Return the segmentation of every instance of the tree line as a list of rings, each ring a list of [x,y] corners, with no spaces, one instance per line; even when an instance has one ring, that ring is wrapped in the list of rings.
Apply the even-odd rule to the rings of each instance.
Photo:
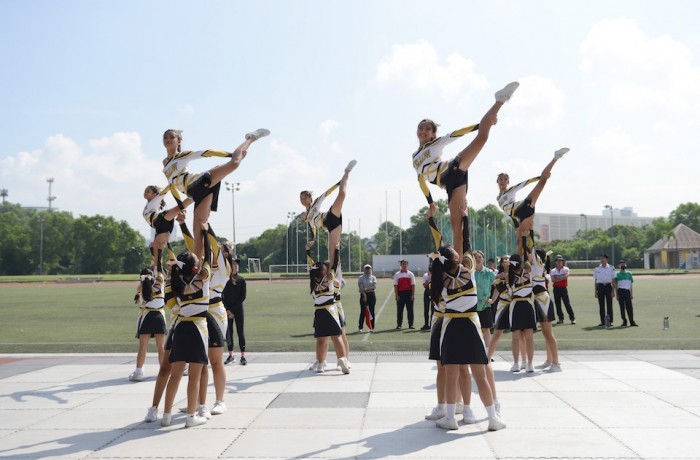
[[[63,211],[39,211],[23,208],[16,204],[4,203],[0,209],[0,275],[137,273],[148,261],[150,255],[144,238],[124,221],[101,215],[73,217],[71,213]],[[572,240],[561,240],[539,245],[570,260],[596,259],[599,253],[608,253],[612,262],[624,257],[630,267],[643,267],[643,251],[661,238],[672,236],[672,231],[680,222],[700,233],[700,203],[683,203],[671,212],[668,218],[660,218],[641,228],[617,224],[609,229],[580,230]],[[341,263],[344,271],[360,271],[363,264],[371,262],[373,255],[431,253],[434,245],[426,218],[427,206],[411,217],[409,228],[403,229],[389,221],[383,222],[371,236],[361,238],[356,231],[341,234]],[[288,225],[280,224],[245,242],[237,244],[237,254],[245,268],[247,258],[259,258],[264,271],[271,265],[302,264],[306,262],[305,244],[309,237],[306,225],[299,215]],[[483,250],[487,257],[497,257],[514,252],[516,247],[512,223],[496,205],[490,204],[480,209],[469,208],[470,232],[473,248]],[[447,201],[438,199],[435,219],[446,241],[452,240]],[[328,260],[326,231],[320,231],[312,253],[317,260]],[[181,240],[172,243],[176,253],[185,249]],[[614,240],[615,254],[609,252]]]

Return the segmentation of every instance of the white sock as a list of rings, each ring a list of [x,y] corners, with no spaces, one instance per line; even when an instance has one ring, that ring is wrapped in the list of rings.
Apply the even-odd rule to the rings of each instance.
[[[491,418],[497,418],[497,414],[495,409],[495,405],[493,404],[489,406],[486,406],[485,408],[490,419]]]
[[[445,405],[446,413],[446,418],[449,419],[454,419],[455,417],[456,404],[447,404]]]

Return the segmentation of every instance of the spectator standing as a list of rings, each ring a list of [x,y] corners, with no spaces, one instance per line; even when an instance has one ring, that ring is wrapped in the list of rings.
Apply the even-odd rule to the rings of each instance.
[[[598,299],[600,318],[600,327],[613,326],[613,319],[612,298],[615,297],[616,280],[614,267],[608,264],[609,258],[607,254],[600,254],[600,265],[594,268],[594,296]],[[609,324],[606,324],[606,315],[609,320]]]
[[[424,288],[423,302],[424,312],[424,324],[421,328],[421,330],[431,330],[431,322],[432,312],[431,303],[431,276],[432,260],[429,264],[428,270],[423,274],[422,279],[422,284]]]
[[[400,271],[396,272],[393,278],[395,295],[395,299],[397,304],[397,324],[396,329],[399,330],[402,328],[404,307],[406,308],[408,320],[409,329],[415,329],[414,324],[414,311],[415,289],[415,276],[408,268],[408,261],[402,259],[400,262]]]
[[[557,315],[558,319],[557,324],[564,324],[564,316],[562,308],[562,302],[563,302],[572,325],[576,323],[575,315],[571,305],[568,293],[568,285],[569,269],[565,264],[565,260],[562,255],[557,255],[555,258],[555,268],[549,273],[553,282],[553,292]]]
[[[620,270],[616,275],[617,295],[622,321],[621,327],[625,327],[628,325],[627,318],[628,316],[630,321],[630,326],[635,327],[639,325],[634,321],[632,300],[633,298],[633,292],[632,288],[633,284],[633,277],[631,272],[626,269],[627,268],[625,260],[621,259],[619,262],[619,268]]]
[[[363,325],[365,322],[365,310],[368,309],[370,316],[370,333],[375,329],[375,315],[376,295],[375,293],[377,281],[376,277],[372,272],[372,267],[369,263],[364,266],[364,273],[358,279],[358,286],[360,293],[360,312],[358,324],[358,332],[363,333]]]
[[[240,259],[237,258],[232,260],[230,278],[227,282],[223,292],[222,297],[227,313],[228,324],[226,341],[229,355],[224,363],[229,364],[235,361],[233,353],[234,348],[233,333],[233,327],[235,322],[236,331],[238,338],[241,355],[239,363],[246,366],[245,348],[246,346],[244,328],[244,316],[243,303],[246,298],[247,292],[245,279],[238,274],[239,269]]]

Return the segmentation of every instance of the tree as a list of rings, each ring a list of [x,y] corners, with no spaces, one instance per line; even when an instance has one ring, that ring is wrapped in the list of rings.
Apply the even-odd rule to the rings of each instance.
[[[700,233],[700,204],[689,202],[680,205],[673,211],[669,214],[669,220],[673,228],[680,224],[684,224],[695,231]]]

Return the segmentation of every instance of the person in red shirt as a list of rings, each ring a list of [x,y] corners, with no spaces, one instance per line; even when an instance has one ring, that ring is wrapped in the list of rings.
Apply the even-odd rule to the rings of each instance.
[[[570,320],[572,324],[576,324],[575,315],[569,299],[568,290],[568,283],[569,269],[565,265],[565,261],[562,255],[557,255],[555,259],[555,267],[550,273],[553,284],[553,292],[558,319],[557,324],[564,324],[564,316],[561,304],[563,300],[567,312]]]
[[[400,271],[396,272],[393,278],[396,303],[397,303],[397,324],[396,329],[399,330],[402,328],[403,318],[403,309],[406,308],[408,317],[409,329],[415,329],[414,324],[414,315],[415,283],[415,277],[413,273],[408,270],[408,261],[404,260],[400,260]]]

